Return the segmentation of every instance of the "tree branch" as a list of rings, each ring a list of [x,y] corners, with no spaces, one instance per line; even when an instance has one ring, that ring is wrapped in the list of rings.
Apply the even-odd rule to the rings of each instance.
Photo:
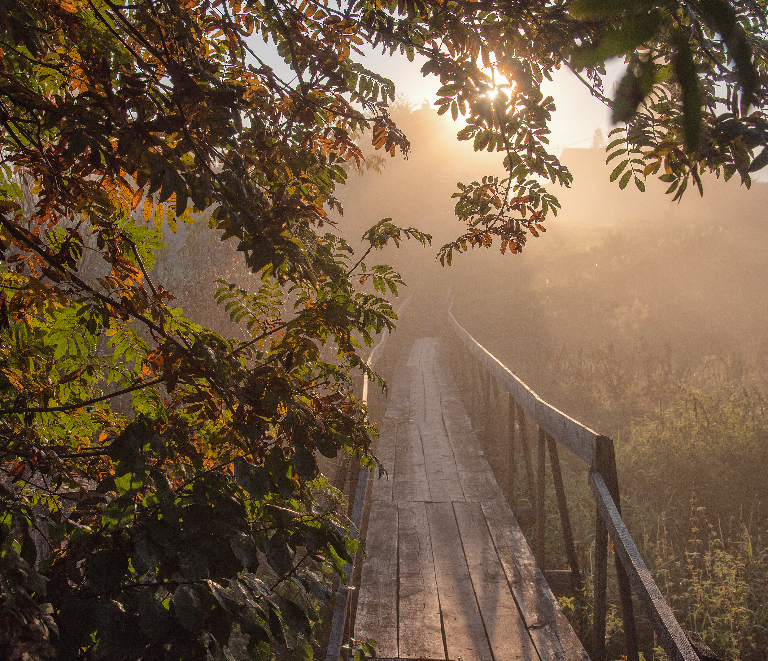
[[[63,412],[70,411],[134,391],[151,386],[163,381],[166,377],[162,376],[151,381],[139,383],[127,388],[105,395],[76,403],[51,407],[42,407],[26,408],[22,409],[14,407],[7,409],[0,409],[0,415],[17,414],[55,412]]]

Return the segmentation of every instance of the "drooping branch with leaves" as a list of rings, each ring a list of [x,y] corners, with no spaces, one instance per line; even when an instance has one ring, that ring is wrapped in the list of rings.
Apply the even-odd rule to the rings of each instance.
[[[372,253],[409,237],[426,244],[430,237],[385,218],[363,236],[364,254],[356,258],[344,235],[336,190],[365,160],[359,136],[368,134],[376,150],[406,156],[411,145],[387,112],[396,94],[392,83],[366,66],[363,46],[424,58],[423,73],[440,77],[439,111],[466,120],[457,137],[499,154],[508,175],[460,185],[455,211],[468,230],[439,252],[444,263],[475,244],[518,253],[559,206],[545,182],[568,185],[572,176],[547,147],[548,123],[555,103],[541,93],[541,81],[562,65],[570,68],[602,99],[603,61],[611,56],[627,57],[628,71],[612,104],[620,129],[610,148],[620,186],[658,174],[678,196],[707,169],[743,179],[765,164],[765,3],[712,0],[659,4],[612,0],[501,2],[428,1],[374,2],[141,0],[127,5],[105,0],[8,0],[0,6],[0,648],[7,658],[231,658],[235,638],[256,658],[313,658],[318,609],[328,598],[325,569],[341,572],[355,548],[315,454],[351,453],[370,466],[373,426],[352,388],[353,373],[365,370],[365,345],[396,320],[389,298],[403,283],[391,267],[369,261]],[[196,271],[195,262],[156,263],[167,233],[207,221],[211,241],[233,246],[242,266],[217,275],[220,321],[194,318],[173,304],[181,294],[163,274]],[[290,67],[290,77],[278,76],[258,39]]]

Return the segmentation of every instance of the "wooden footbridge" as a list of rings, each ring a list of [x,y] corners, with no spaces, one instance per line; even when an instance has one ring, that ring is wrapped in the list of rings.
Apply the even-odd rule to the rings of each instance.
[[[349,585],[359,584],[358,591],[343,586],[339,591],[327,661],[337,661],[347,639],[375,639],[377,658],[389,659],[488,661],[601,661],[605,658],[606,596],[609,537],[615,552],[627,659],[639,659],[633,612],[632,590],[645,608],[658,640],[671,660],[697,661],[699,657],[662,598],[621,519],[612,440],[599,435],[544,402],[470,336],[449,313],[447,320],[454,333],[415,335],[397,351],[376,454],[388,473],[380,479],[360,471],[351,519],[365,540],[365,555],[358,554],[357,567],[348,567]],[[554,578],[574,589],[581,587],[557,448],[565,447],[586,463],[589,482],[596,501],[596,520],[593,625],[587,653],[560,609],[547,580]],[[565,571],[545,571],[545,475],[547,451],[558,503],[562,536],[570,567]],[[488,420],[506,419],[504,458],[491,456],[468,415],[465,399],[488,406]],[[511,508],[508,483],[514,480],[518,462],[525,475],[532,508]],[[517,520],[535,522],[534,555]],[[531,445],[537,445],[533,467]]]

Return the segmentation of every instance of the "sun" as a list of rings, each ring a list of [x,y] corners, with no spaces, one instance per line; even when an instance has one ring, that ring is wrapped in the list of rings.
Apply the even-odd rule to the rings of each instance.
[[[494,99],[503,91],[508,94],[515,90],[516,84],[514,80],[508,78],[500,72],[495,64],[489,65],[479,65],[479,70],[488,77],[489,86],[484,95],[490,99]]]

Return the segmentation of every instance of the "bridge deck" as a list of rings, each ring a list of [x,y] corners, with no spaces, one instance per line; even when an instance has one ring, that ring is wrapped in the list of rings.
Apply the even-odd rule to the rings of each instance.
[[[391,401],[385,416],[377,453],[390,477],[374,480],[366,548],[353,637],[378,640],[377,657],[393,659],[447,659],[467,661],[552,660],[583,660],[588,658],[556,602],[493,475],[461,401],[450,370],[442,356],[439,339],[423,337],[414,343],[406,364],[400,367],[390,385]]]

